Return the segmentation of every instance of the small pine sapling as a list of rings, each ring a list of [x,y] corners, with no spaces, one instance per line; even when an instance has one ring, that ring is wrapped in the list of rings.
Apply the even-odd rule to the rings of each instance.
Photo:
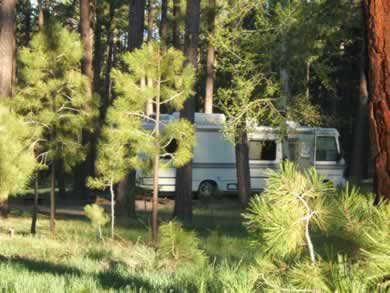
[[[85,151],[81,143],[82,130],[87,124],[91,116],[84,111],[84,105],[90,103],[87,93],[87,78],[80,72],[80,63],[83,53],[82,46],[78,34],[72,33],[57,23],[51,22],[44,30],[36,34],[30,43],[30,47],[21,49],[19,59],[21,66],[19,82],[13,105],[14,110],[24,116],[24,120],[31,125],[37,125],[43,129],[36,149],[40,152],[36,159],[41,163],[50,165],[51,172],[50,213],[50,231],[54,234],[55,226],[55,161],[64,160],[65,169],[69,170],[85,157]]]
[[[185,63],[185,58],[181,52],[174,49],[162,50],[157,43],[150,43],[145,48],[124,54],[123,59],[125,70],[114,69],[112,74],[117,97],[109,111],[98,148],[97,168],[101,176],[89,182],[96,187],[110,187],[111,192],[112,208],[114,204],[113,185],[123,178],[130,168],[147,169],[153,166],[154,177],[153,200],[153,218],[152,225],[153,239],[157,242],[157,230],[158,180],[160,167],[169,166],[179,167],[191,160],[194,141],[194,131],[191,123],[183,119],[167,123],[160,119],[161,108],[162,104],[172,110],[180,110],[187,98],[191,93],[195,78],[193,68]],[[154,115],[149,116],[145,113],[146,103],[152,103],[156,110]],[[149,80],[149,85],[146,87],[142,85],[142,80]],[[169,147],[174,141],[177,148],[172,151]],[[112,210],[112,227],[114,220],[114,211]]]
[[[100,239],[103,240],[102,227],[103,226],[107,224],[109,220],[109,218],[105,213],[103,208],[96,204],[92,204],[84,207],[84,211],[86,215],[91,222],[94,227],[98,229]]]
[[[178,267],[184,265],[191,265],[198,268],[203,266],[206,262],[206,257],[204,253],[200,248],[200,241],[196,234],[192,231],[186,231],[179,222],[171,221],[160,226],[160,238],[158,252],[164,266],[170,267],[175,270]]]

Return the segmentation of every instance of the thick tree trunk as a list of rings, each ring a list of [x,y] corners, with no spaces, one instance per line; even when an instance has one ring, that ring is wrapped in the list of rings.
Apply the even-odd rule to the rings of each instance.
[[[180,4],[180,0],[173,0],[173,6],[172,29],[172,41],[173,45],[176,49],[180,49],[180,24],[179,26],[181,14]]]
[[[205,104],[204,113],[213,113],[213,103],[214,81],[215,75],[214,71],[215,61],[215,49],[211,41],[212,36],[214,35],[215,27],[215,18],[216,0],[209,0],[208,15],[208,37],[207,60],[207,74],[206,81],[205,100]]]
[[[117,191],[115,211],[117,217],[135,217],[135,201],[134,197],[135,191],[134,189],[135,185],[135,181],[132,179],[136,177],[133,170],[132,173],[124,179],[119,182],[117,186]]]
[[[96,18],[94,32],[95,32],[94,37],[94,47],[93,70],[93,87],[94,91],[102,95],[103,91],[102,90],[102,80],[101,76],[102,66],[104,58],[104,46],[102,42],[102,38],[103,26],[104,14],[103,16],[104,10],[103,3],[97,1],[96,14]],[[112,19],[110,14],[110,24]],[[110,11],[111,13],[111,4],[110,2]]]
[[[50,183],[50,230],[51,234],[54,234],[55,232],[55,219],[56,215],[55,198],[55,173],[55,164],[54,160],[53,160],[51,168]]]
[[[93,81],[93,30],[91,26],[91,9],[89,0],[80,0],[80,31],[83,48],[83,55],[81,67],[82,73],[88,78],[87,95],[91,98],[93,91],[92,87]],[[83,144],[88,146],[86,160],[80,164],[79,169],[76,173],[75,191],[86,197],[88,191],[86,187],[87,176],[95,176],[95,166],[94,168],[96,153],[96,138],[92,132],[87,129],[83,129]],[[84,106],[86,111],[91,111],[91,104],[87,104]]]
[[[129,0],[129,27],[128,50],[130,52],[134,50],[142,47],[143,41],[145,15],[145,0]],[[135,196],[134,192],[135,182],[135,172],[130,172],[130,174],[124,177],[118,184],[119,188],[117,194],[117,200],[118,198],[117,207],[117,211],[121,213],[117,216],[135,216]]]
[[[390,13],[390,1],[386,0],[365,0],[367,15],[367,32],[369,64],[369,88],[370,92],[369,115],[372,130],[371,135],[376,148],[375,161],[375,189],[377,196],[377,200],[381,197],[390,199],[390,78]]]
[[[80,30],[82,42],[83,44],[84,52],[82,60],[82,73],[87,76],[89,83],[87,90],[87,95],[92,96],[93,69],[93,37],[91,25],[91,17],[90,4],[89,0],[80,0]]]
[[[180,220],[187,224],[192,224],[192,162],[188,162],[185,166],[177,169],[176,182],[176,189],[175,208],[174,215]],[[198,58],[198,48],[200,24],[200,0],[187,0],[186,18],[185,41],[185,54],[189,63],[193,65],[195,69],[197,68]],[[195,103],[195,96],[187,98],[180,116],[194,123]]]
[[[168,27],[167,21],[167,17],[168,7],[167,0],[162,0],[161,3],[161,13],[160,32],[161,46],[164,50],[167,46],[167,36],[168,30],[167,25]]]
[[[236,157],[237,186],[238,195],[242,206],[245,207],[248,205],[249,199],[251,195],[250,169],[249,162],[249,148],[247,134],[245,130],[245,124],[242,132],[241,131],[239,136],[236,139],[235,151]]]
[[[38,213],[39,197],[39,173],[40,172],[36,171],[34,183],[34,195],[33,204],[32,217],[31,232],[32,234],[36,234],[36,225]]]
[[[369,138],[368,103],[369,99],[368,94],[367,69],[367,61],[366,30],[363,29],[362,47],[360,59],[360,93],[358,102],[357,111],[354,128],[354,140],[352,152],[349,176],[354,184],[359,184],[364,176],[367,169],[368,160],[370,156],[369,151]],[[364,7],[362,7],[363,19],[365,19]],[[364,20],[364,27],[366,24]]]
[[[16,0],[2,0],[0,7],[0,99],[2,98],[11,97],[13,93],[14,69],[16,54]],[[0,207],[2,216],[7,216],[8,212],[8,200],[4,200],[3,202],[0,202]]]
[[[145,0],[129,0],[129,27],[128,50],[132,52],[133,50],[141,47],[143,42],[144,26],[144,18]]]
[[[16,58],[15,53],[16,48],[15,44],[16,17],[16,0],[3,0],[0,7],[0,97],[9,97],[12,95],[13,77],[13,69],[14,59]]]

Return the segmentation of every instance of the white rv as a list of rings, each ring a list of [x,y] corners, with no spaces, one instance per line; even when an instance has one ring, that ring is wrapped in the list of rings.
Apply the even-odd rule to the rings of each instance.
[[[251,184],[253,191],[263,191],[268,169],[278,170],[280,163],[284,160],[294,161],[303,168],[315,166],[319,173],[338,185],[343,185],[345,181],[344,176],[345,163],[341,155],[339,140],[339,134],[336,129],[326,128],[303,127],[293,123],[289,123],[286,136],[282,137],[279,128],[263,127],[254,127],[248,135]],[[237,188],[237,182],[234,145],[225,138],[222,132],[226,117],[222,114],[213,114],[195,113],[196,139],[192,163],[193,171],[192,190],[206,197],[222,192],[235,192]],[[175,191],[176,168],[160,169],[159,178],[159,191],[168,193]],[[149,190],[153,188],[153,178],[146,175],[139,171],[137,175],[137,183],[139,187]],[[163,115],[162,120],[164,124],[172,120],[178,119],[179,114],[175,113],[171,115]],[[147,128],[153,128],[155,125],[146,125]]]

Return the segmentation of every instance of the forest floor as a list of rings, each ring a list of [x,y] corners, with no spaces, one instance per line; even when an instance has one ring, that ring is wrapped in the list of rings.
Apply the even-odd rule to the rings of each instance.
[[[200,292],[221,291],[217,288],[226,288],[219,276],[221,270],[229,275],[237,268],[253,261],[254,252],[246,231],[242,224],[238,199],[227,198],[206,204],[195,200],[193,224],[192,229],[200,239],[200,246],[209,259],[207,267],[195,272],[191,265],[172,270],[158,265],[158,254],[152,245],[149,226],[150,212],[144,209],[145,201],[138,201],[137,219],[121,219],[117,224],[115,241],[109,238],[110,232],[108,226],[104,229],[105,241],[99,240],[96,231],[82,214],[82,206],[59,204],[55,236],[50,235],[48,216],[45,212],[39,214],[36,237],[30,234],[31,214],[29,204],[19,200],[11,204],[11,213],[7,219],[0,219],[0,290],[7,292],[84,292],[111,291],[142,292]],[[160,202],[159,219],[163,222],[170,221],[174,202],[170,198]],[[14,231],[13,237],[8,234],[9,228]]]

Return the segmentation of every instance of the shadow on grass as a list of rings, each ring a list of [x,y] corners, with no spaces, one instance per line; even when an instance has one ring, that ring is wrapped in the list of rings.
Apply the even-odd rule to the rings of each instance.
[[[25,268],[30,271],[40,273],[50,273],[56,275],[72,275],[79,276],[83,274],[83,272],[76,268],[69,266],[61,264],[55,264],[50,262],[30,259],[28,258],[18,256],[8,257],[0,255],[0,262],[9,262],[14,264],[23,266]]]

